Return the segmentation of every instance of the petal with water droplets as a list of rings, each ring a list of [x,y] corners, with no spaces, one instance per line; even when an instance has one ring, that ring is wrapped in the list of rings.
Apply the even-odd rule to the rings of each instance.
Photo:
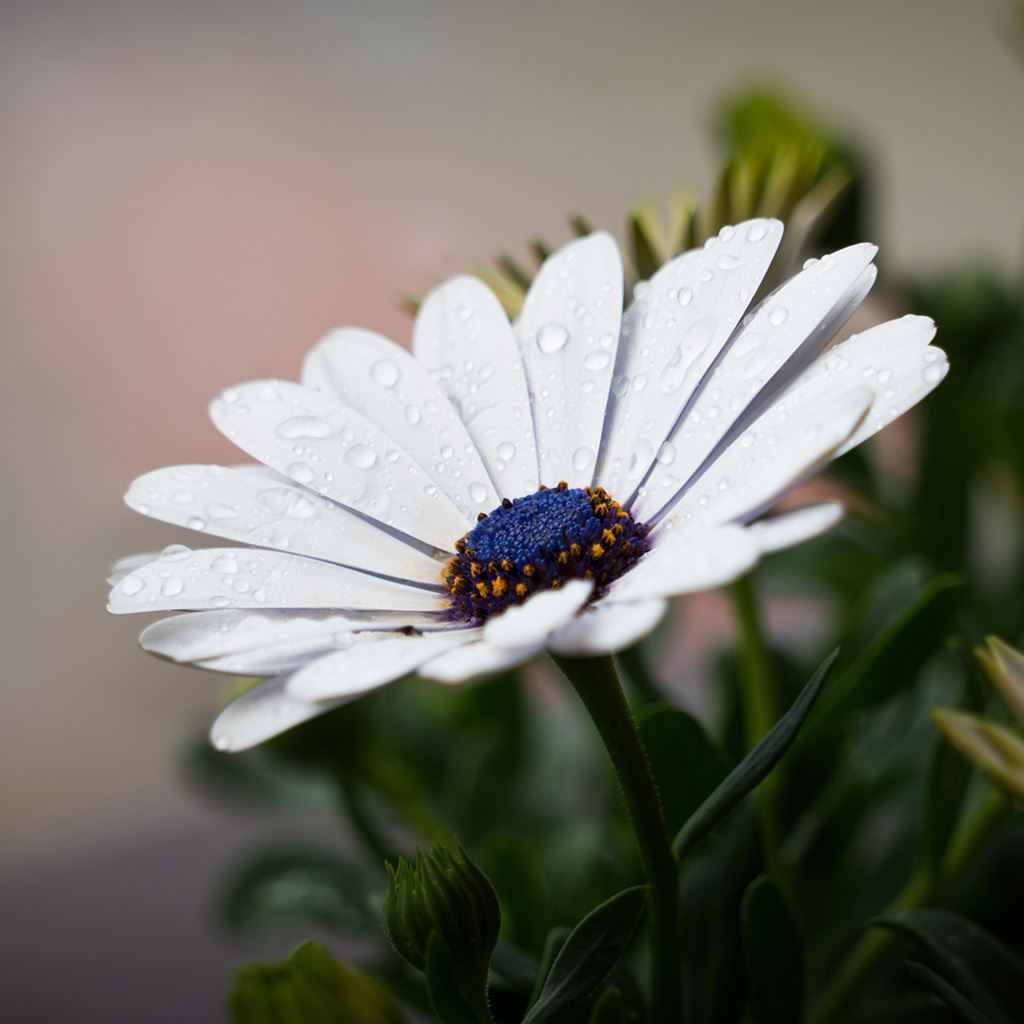
[[[170,467],[150,472],[134,481],[124,499],[131,508],[150,517],[242,543],[296,553],[392,577],[439,586],[443,565],[422,550],[325,498],[278,475],[272,479],[248,469],[193,465]]]
[[[280,552],[243,548],[215,548],[193,551],[183,548],[136,569],[110,591],[108,609],[115,613],[232,608],[323,608],[363,610],[388,609],[404,611],[444,611],[448,606],[447,598],[438,592],[384,579],[322,561]]]
[[[344,327],[328,334],[305,356],[302,373],[303,384],[332,397],[361,414],[387,434],[396,448],[409,454],[455,504],[471,518],[494,508],[500,500],[475,444],[451,402],[420,363],[404,349],[373,331]]]
[[[538,450],[541,482],[551,486],[564,478],[572,486],[588,486],[593,479],[619,337],[622,312],[622,263],[616,244],[609,234],[599,232],[565,245],[546,260],[531,285],[515,329],[528,381]]]
[[[625,314],[596,479],[612,493],[626,498],[640,483],[692,394],[731,335],[761,283],[778,248],[784,227],[778,220],[757,219],[726,228],[706,246],[677,256],[634,290],[635,299]]]
[[[513,498],[535,491],[539,483],[537,456],[529,397],[522,360],[509,320],[494,293],[478,279],[462,275],[444,282],[427,296],[418,312],[414,332],[414,355],[454,405],[480,453],[501,496]]]
[[[692,404],[668,438],[678,455],[671,463],[657,462],[631,508],[642,519],[654,518],[750,424],[794,377],[818,354],[861,301],[874,276],[869,267],[877,249],[871,244],[854,245],[816,261],[768,297],[737,331],[714,369],[708,374]]]
[[[321,393],[288,381],[257,381],[226,390],[210,407],[212,421],[233,443],[264,464],[304,486],[386,526],[446,551],[473,524],[467,508],[460,510],[434,480],[408,453],[401,449],[388,434],[358,412]]]
[[[748,534],[753,540],[762,554],[783,550],[823,534],[842,519],[843,507],[839,502],[831,501],[807,506],[755,522],[748,527]]]

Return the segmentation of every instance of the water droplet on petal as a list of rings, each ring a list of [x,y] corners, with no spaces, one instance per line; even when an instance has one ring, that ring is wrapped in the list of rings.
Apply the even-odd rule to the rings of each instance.
[[[757,242],[763,239],[767,233],[766,227],[761,223],[754,223],[748,229],[746,235],[747,241],[752,242]]]
[[[238,572],[238,564],[234,557],[227,555],[221,555],[214,559],[210,567],[215,571],[224,574],[233,574]]]
[[[282,421],[276,428],[276,432],[279,437],[286,440],[302,438],[324,438],[329,436],[332,432],[330,425],[324,418],[318,416],[300,415]]]
[[[349,447],[345,453],[344,457],[346,462],[350,465],[356,468],[366,470],[372,468],[376,462],[376,455],[372,448],[364,444],[358,443]]]
[[[143,578],[137,575],[133,574],[125,577],[121,583],[121,589],[124,594],[129,597],[134,596],[141,592],[145,586],[145,582]]]
[[[374,363],[370,371],[372,379],[379,385],[389,389],[394,387],[398,382],[400,378],[400,372],[395,363],[390,360],[382,359]]]
[[[165,581],[161,587],[161,594],[165,597],[172,598],[180,594],[185,587],[180,579],[172,578]]]
[[[478,504],[482,503],[486,499],[488,492],[486,486],[482,483],[478,482],[474,482],[469,485],[468,491],[471,499]]]
[[[657,461],[663,465],[669,465],[675,460],[677,453],[675,446],[669,442],[664,442],[659,448],[656,457]]]
[[[515,456],[516,450],[515,445],[509,442],[501,442],[497,448],[497,453],[498,457],[505,461],[509,461]]]
[[[593,460],[593,452],[591,448],[585,446],[576,449],[572,457],[572,463],[575,470],[581,471],[590,466]]]
[[[583,361],[583,365],[586,370],[595,372],[606,369],[611,364],[611,355],[606,351],[594,351],[587,354]]]
[[[411,425],[417,425],[421,419],[421,411],[416,405],[408,405],[405,409],[405,417],[407,422]]]
[[[536,336],[536,343],[541,352],[545,354],[554,354],[563,348],[569,340],[569,332],[563,325],[553,322],[541,325]]]
[[[287,468],[287,475],[296,481],[302,484],[309,484],[313,482],[315,478],[315,473],[309,465],[301,462],[291,464]]]
[[[775,306],[769,311],[768,318],[769,323],[774,327],[778,327],[785,323],[788,316],[788,310],[782,306]]]

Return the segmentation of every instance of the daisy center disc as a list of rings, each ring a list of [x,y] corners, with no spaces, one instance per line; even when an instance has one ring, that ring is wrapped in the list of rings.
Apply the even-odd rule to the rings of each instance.
[[[647,529],[602,488],[571,488],[563,481],[555,488],[542,488],[535,493],[511,500],[507,498],[489,514],[481,514],[476,527],[455,543],[457,553],[444,570],[443,579],[456,615],[468,621],[481,621],[527,599],[535,591],[560,588],[564,582],[574,579],[593,579],[597,593],[621,576],[648,550]]]

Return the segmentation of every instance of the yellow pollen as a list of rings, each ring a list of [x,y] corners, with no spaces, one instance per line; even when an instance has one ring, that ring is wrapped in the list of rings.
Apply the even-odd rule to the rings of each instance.
[[[605,554],[605,550],[600,543],[596,543],[591,546],[590,552],[593,559],[600,559]]]

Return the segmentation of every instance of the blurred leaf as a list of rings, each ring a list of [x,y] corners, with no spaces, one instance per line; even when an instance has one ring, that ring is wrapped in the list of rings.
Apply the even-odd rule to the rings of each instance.
[[[811,711],[838,654],[838,649],[824,661],[790,708],[778,721],[769,733],[760,741],[702,804],[677,834],[673,842],[673,852],[680,863],[700,839],[734,809],[736,805],[766,777],[791,746]]]
[[[681,901],[683,993],[683,1020],[688,1021],[734,1021],[738,1018],[746,996],[741,966],[743,955],[740,922],[740,910],[743,893],[760,868],[756,819],[748,806],[727,823],[700,853],[685,877]]]
[[[877,925],[902,932],[918,942],[926,954],[928,967],[941,977],[981,1019],[992,1023],[1020,1021],[1024,1006],[1024,962],[992,935],[966,918],[947,910],[917,909],[876,920]]]
[[[910,974],[927,990],[953,1011],[966,1024],[996,1024],[981,1013],[946,980],[934,971],[922,964],[909,960],[905,966]]]
[[[566,926],[558,926],[550,930],[545,939],[540,965],[529,1003],[530,1007],[538,1000],[550,974],[553,965],[571,933],[572,929]]]
[[[629,1019],[628,1010],[623,1000],[621,992],[615,986],[608,986],[597,1000],[590,1015],[589,1024],[627,1024]]]
[[[628,946],[638,923],[647,898],[647,887],[633,887],[617,894],[593,910],[573,929],[553,963],[541,992],[522,1024],[571,1024],[585,1017],[599,991],[600,986]]]
[[[492,834],[481,851],[481,863],[501,897],[503,934],[512,942],[524,949],[536,951],[541,948],[552,923],[550,894],[536,843],[529,842],[525,837],[502,831]]]
[[[948,744],[939,741],[932,748],[925,783],[924,816],[921,828],[921,865],[929,877],[936,877],[942,865],[949,842],[955,830],[962,809],[970,775],[970,767]]]
[[[320,923],[343,931],[376,932],[379,921],[369,899],[373,885],[365,870],[345,858],[334,853],[300,847],[286,847],[258,853],[237,866],[224,894],[222,907],[225,920],[232,928],[245,929],[296,921]]]
[[[797,1022],[802,1018],[803,994],[803,959],[801,942],[795,922],[781,890],[768,876],[762,875],[751,883],[743,897],[741,911],[744,950],[750,995],[752,1021],[756,1024],[772,1024],[783,1021]]]
[[[661,800],[669,835],[675,834],[722,781],[726,776],[728,767],[724,757],[707,735],[702,725],[686,711],[662,705],[643,709],[638,718],[638,728],[649,758]]]
[[[340,963],[319,943],[308,941],[300,945],[286,960],[270,965],[248,965],[238,970],[230,996],[231,1013],[235,1024],[366,1024],[402,1024],[403,1014],[387,993],[369,977]]]
[[[649,207],[639,207],[630,212],[628,222],[628,231],[633,265],[639,278],[645,280],[651,277],[668,258],[667,246],[662,235],[663,231],[658,211]]]
[[[957,591],[963,581],[959,574],[947,574],[936,578],[923,588],[861,652],[839,678],[822,707],[810,732],[813,736],[833,726],[851,712],[864,710],[888,698],[898,687],[911,681],[924,663],[938,648],[959,595]]]

